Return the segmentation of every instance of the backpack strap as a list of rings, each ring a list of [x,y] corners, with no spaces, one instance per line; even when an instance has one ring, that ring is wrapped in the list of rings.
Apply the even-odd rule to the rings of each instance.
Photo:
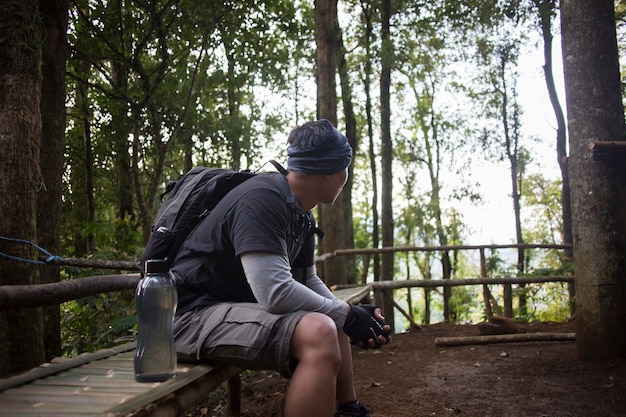
[[[268,162],[274,166],[283,176],[286,176],[288,172],[280,163],[274,160],[269,160]]]
[[[287,180],[286,176],[288,172],[280,163],[274,160],[269,160],[268,162],[273,165],[276,169],[281,175],[274,175],[275,180],[279,186],[280,189],[285,197],[287,205],[293,210],[297,212],[302,212],[299,208],[299,198],[292,193]]]
[[[287,197],[287,201],[288,205],[294,209],[300,211],[298,207],[299,198],[291,193],[291,191],[288,186],[288,181],[279,181],[281,184],[281,188]],[[272,164],[282,175],[284,177],[287,175],[288,171],[278,162],[274,160],[267,161]],[[310,229],[310,234],[316,234],[320,239],[324,237],[324,232],[319,228],[315,226]]]
[[[274,160],[267,161],[272,164],[281,175],[273,175],[286,199],[286,201],[289,207],[296,212],[306,216],[309,223],[314,224],[311,212],[305,212],[299,209],[299,197],[293,195],[289,186],[286,176],[289,172],[280,163]],[[318,226],[311,226],[306,234],[301,238],[308,239],[317,234],[319,239],[323,238],[324,233]],[[304,268],[302,277],[294,277],[295,280],[305,285],[306,285],[306,271]],[[313,263],[315,259],[307,259],[307,263]]]

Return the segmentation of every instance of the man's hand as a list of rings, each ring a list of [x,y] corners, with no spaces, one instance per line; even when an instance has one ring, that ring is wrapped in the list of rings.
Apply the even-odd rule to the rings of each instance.
[[[360,347],[365,349],[370,348],[380,348],[381,345],[389,343],[390,339],[390,326],[386,324],[379,308],[375,306],[367,304],[357,305],[349,304],[349,311],[344,325],[343,330],[350,339],[352,344],[356,344]]]

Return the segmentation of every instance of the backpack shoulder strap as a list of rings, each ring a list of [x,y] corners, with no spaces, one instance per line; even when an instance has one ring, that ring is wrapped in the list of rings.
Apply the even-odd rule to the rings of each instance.
[[[278,185],[280,190],[285,197],[286,202],[289,207],[293,210],[299,212],[299,198],[292,193],[288,182],[286,177],[288,172],[280,163],[274,160],[269,160],[268,162],[273,165],[276,169],[281,175],[272,175]]]
[[[301,211],[298,206],[299,201],[298,197],[293,195],[289,187],[288,182],[286,179],[286,176],[288,172],[281,164],[274,160],[267,161],[272,164],[282,175],[280,176],[276,175],[275,178],[276,178],[283,193],[286,197],[287,203],[292,209],[298,212],[302,212]],[[320,239],[324,237],[324,233],[319,227],[315,226],[310,229],[310,234],[314,234],[318,235]],[[311,214],[307,212],[307,216],[311,216]]]
[[[274,160],[269,160],[268,162],[274,166],[277,170],[279,172],[284,176],[286,176],[288,172],[280,163]]]

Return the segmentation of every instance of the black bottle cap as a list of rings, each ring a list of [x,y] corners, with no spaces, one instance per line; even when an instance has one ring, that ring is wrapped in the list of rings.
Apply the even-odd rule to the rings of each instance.
[[[169,266],[167,261],[162,259],[154,259],[150,260],[147,260],[145,264],[145,270],[147,274],[153,273],[157,273],[166,274],[169,270]]]

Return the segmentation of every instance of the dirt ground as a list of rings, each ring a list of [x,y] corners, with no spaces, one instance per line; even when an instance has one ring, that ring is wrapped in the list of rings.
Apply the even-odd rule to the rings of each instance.
[[[472,325],[437,324],[394,336],[392,343],[379,350],[362,350],[354,348],[354,371],[359,399],[373,408],[373,417],[457,416],[475,417],[495,416],[500,417],[583,417],[626,416],[626,359],[587,363],[576,360],[575,342],[520,342],[483,345],[439,346],[434,343],[437,337],[479,335],[477,327]],[[282,415],[282,401],[288,382],[273,372],[246,372],[242,384],[242,417],[277,417]],[[224,390],[220,389],[194,411],[193,417],[207,416],[222,417],[227,415],[224,403],[226,396]],[[528,325],[527,332],[575,332],[575,323],[536,323]]]

